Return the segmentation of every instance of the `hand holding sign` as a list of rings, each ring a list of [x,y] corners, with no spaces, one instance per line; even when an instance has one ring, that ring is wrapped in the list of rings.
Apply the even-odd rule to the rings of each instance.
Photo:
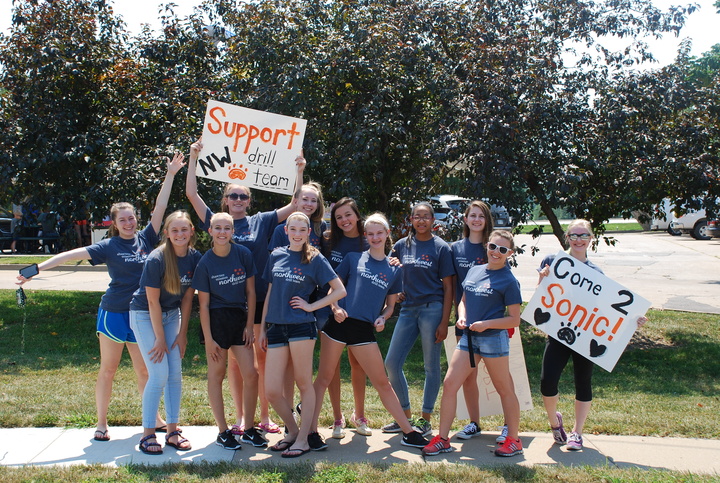
[[[551,266],[540,269],[541,281],[535,293],[522,314],[522,319],[609,371],[613,369],[637,327],[647,320],[644,315],[651,303],[564,252],[559,252]]]
[[[197,175],[217,180],[263,190],[292,195],[297,173],[304,169],[305,161],[302,155],[296,156],[302,148],[306,126],[306,120],[241,107],[212,100],[208,102],[201,141],[194,143],[192,149],[198,148]]]

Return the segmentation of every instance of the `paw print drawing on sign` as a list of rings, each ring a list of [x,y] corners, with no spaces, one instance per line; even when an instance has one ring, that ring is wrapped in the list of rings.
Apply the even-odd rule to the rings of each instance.
[[[232,164],[229,168],[229,172],[228,175],[230,179],[234,179],[243,180],[246,178],[248,169],[243,167],[243,165],[237,166],[236,164]]]
[[[565,326],[565,322],[561,322],[561,328],[558,330],[557,335],[558,339],[565,342],[569,345],[574,344],[577,338],[580,334],[579,330],[577,332],[570,326],[573,325],[569,322]]]

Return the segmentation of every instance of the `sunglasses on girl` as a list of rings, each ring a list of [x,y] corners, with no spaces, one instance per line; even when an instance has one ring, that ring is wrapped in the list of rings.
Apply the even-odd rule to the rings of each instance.
[[[242,200],[247,200],[251,197],[250,196],[244,193],[231,193],[225,196],[228,198],[231,200],[236,201],[239,199]]]
[[[587,233],[580,234],[576,234],[575,233],[571,234],[566,235],[571,241],[575,241],[579,239],[585,241],[585,240],[589,240],[591,237],[591,235]]]
[[[499,246],[493,243],[488,243],[487,247],[489,251],[498,251],[500,254],[505,255],[512,250],[509,247]]]

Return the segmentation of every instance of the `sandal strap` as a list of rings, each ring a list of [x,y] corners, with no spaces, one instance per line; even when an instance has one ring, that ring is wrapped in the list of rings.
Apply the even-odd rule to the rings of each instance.
[[[166,435],[166,439],[167,441],[170,437],[177,436],[181,435],[182,431],[183,430],[178,429]]]
[[[157,439],[155,434],[151,434],[144,437],[140,440],[140,444],[152,445],[155,444],[160,445],[157,443],[145,443],[150,439]]]
[[[166,436],[166,443],[169,442],[169,439],[174,436],[178,436],[178,440],[175,444],[179,445],[189,441],[189,440],[185,438],[181,435],[182,431],[181,430],[177,430],[172,432]]]

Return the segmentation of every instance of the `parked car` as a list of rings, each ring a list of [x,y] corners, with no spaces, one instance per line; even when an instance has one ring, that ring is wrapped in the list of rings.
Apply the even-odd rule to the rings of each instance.
[[[716,238],[720,238],[720,220],[712,220],[707,222],[706,234],[710,237]]]
[[[430,202],[435,212],[436,220],[439,224],[443,224],[451,211],[455,211],[461,220],[467,205],[472,200],[455,195],[439,195],[430,197]],[[490,206],[495,228],[508,230],[512,230],[512,222],[508,212],[504,206],[492,205]]]
[[[652,217],[649,226],[649,230],[655,231],[656,230],[663,230],[674,236],[678,236],[682,234],[682,231],[671,229],[671,224],[673,217],[672,207],[669,199],[665,198],[662,202],[662,205],[658,207],[665,215],[665,219]]]
[[[11,210],[0,207],[0,252],[6,249],[9,249],[12,242],[13,231],[14,231],[16,221]]]
[[[685,214],[678,217],[676,213],[669,227],[673,230],[684,233],[688,233],[694,238],[700,240],[708,240],[711,238],[707,233],[707,226],[708,222],[706,216],[705,210],[692,210]]]

